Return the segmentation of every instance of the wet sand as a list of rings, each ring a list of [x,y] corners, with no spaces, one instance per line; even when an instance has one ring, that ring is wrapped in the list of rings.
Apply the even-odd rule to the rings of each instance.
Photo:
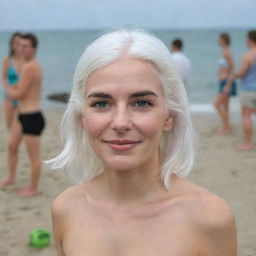
[[[256,256],[256,234],[255,230],[256,224],[256,188],[255,184],[256,178],[256,148],[248,152],[241,152],[234,149],[234,145],[242,139],[241,125],[239,122],[239,117],[235,117],[232,134],[224,136],[217,135],[216,130],[218,125],[218,121],[214,115],[200,114],[195,114],[193,118],[199,137],[199,150],[195,166],[188,179],[197,184],[202,186],[224,198],[231,207],[235,215],[237,224],[238,234],[239,255],[244,256]],[[28,256],[32,255],[45,256],[52,256],[56,255],[53,241],[49,247],[41,249],[33,249],[28,246],[29,235],[31,231],[36,228],[43,228],[51,230],[50,206],[54,198],[66,188],[72,184],[63,172],[50,170],[48,166],[43,165],[40,187],[42,195],[31,198],[22,198],[16,194],[16,190],[25,186],[29,178],[29,163],[26,154],[24,144],[20,146],[17,181],[15,185],[11,185],[0,189],[0,255],[11,256]],[[42,138],[42,159],[48,159],[56,155],[60,149],[59,125],[63,111],[62,109],[52,109],[46,111],[47,124],[47,128]],[[6,146],[8,134],[4,126],[3,112],[0,108],[0,179],[5,178],[7,169],[6,152]],[[256,145],[256,128],[254,134],[254,140]]]

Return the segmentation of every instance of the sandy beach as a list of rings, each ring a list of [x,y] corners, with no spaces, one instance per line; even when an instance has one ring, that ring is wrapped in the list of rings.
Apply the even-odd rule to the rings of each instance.
[[[234,119],[232,134],[224,136],[217,135],[216,130],[218,126],[218,121],[215,115],[199,114],[194,114],[193,117],[195,126],[198,132],[199,142],[199,147],[197,159],[195,166],[188,178],[193,182],[204,187],[225,199],[232,209],[236,218],[238,235],[239,256],[256,256],[256,188],[255,183],[256,179],[256,147],[252,150],[248,152],[241,152],[234,149],[234,145],[242,140],[242,133],[239,115]],[[52,170],[47,166],[43,164],[42,176],[40,186],[43,195],[32,198],[21,198],[16,193],[17,189],[26,186],[29,176],[29,163],[26,154],[24,144],[20,147],[17,179],[16,184],[0,188],[0,255],[9,256],[28,256],[32,255],[45,256],[51,256],[56,255],[53,240],[50,246],[42,249],[33,249],[28,246],[29,235],[31,231],[36,228],[42,228],[51,230],[50,206],[54,198],[66,188],[72,184],[64,173]],[[56,155],[61,148],[59,132],[59,124],[63,113],[63,109],[48,109],[45,113],[47,121],[47,128],[42,138],[42,159],[48,159]],[[8,138],[8,133],[4,125],[3,111],[0,107],[0,179],[6,178],[7,166],[7,159],[6,146]],[[254,134],[254,140],[256,145],[256,128]]]

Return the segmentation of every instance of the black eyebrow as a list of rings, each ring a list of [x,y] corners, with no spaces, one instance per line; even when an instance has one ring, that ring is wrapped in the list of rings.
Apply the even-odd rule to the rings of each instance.
[[[133,98],[147,96],[154,96],[158,97],[157,94],[152,91],[137,91],[139,92],[132,93],[129,97],[129,98]],[[114,98],[110,95],[105,93],[100,92],[96,92],[91,94],[86,98],[89,98],[94,97],[99,98],[111,99]]]

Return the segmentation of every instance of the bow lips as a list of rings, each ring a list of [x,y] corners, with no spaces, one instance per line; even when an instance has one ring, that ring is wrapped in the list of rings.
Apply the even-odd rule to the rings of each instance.
[[[136,140],[103,140],[104,143],[108,144],[108,146],[114,150],[119,151],[125,151],[129,150],[134,147],[140,143],[142,142],[140,140],[134,141]]]

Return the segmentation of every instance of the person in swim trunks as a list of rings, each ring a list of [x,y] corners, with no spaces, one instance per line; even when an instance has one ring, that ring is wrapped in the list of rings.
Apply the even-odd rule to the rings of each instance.
[[[22,128],[22,132],[23,134],[39,136],[42,132],[44,128],[45,123],[44,118],[40,110],[39,112],[31,113],[19,113],[18,118],[19,122],[20,121]]]
[[[222,126],[218,131],[219,134],[224,135],[229,133],[231,129],[230,125],[229,114],[229,102],[230,96],[236,96],[237,92],[236,91],[236,85],[235,81],[233,81],[231,89],[229,93],[225,93],[223,90],[228,81],[229,74],[230,75],[233,71],[234,67],[234,63],[231,50],[230,49],[231,38],[230,37],[227,33],[224,33],[219,36],[218,44],[222,49],[222,55],[218,62],[219,68],[218,74],[219,82],[219,87],[218,94],[215,100],[214,105],[215,108],[219,114],[221,118],[222,124]]]
[[[40,136],[42,133],[45,126],[45,120],[40,107],[41,88],[42,76],[41,68],[35,57],[38,41],[34,34],[24,34],[21,38],[21,52],[26,61],[22,68],[19,81],[17,85],[12,87],[5,85],[5,89],[8,96],[13,99],[18,99],[19,102],[18,107],[18,119],[20,123],[23,137],[25,142],[28,154],[31,164],[31,178],[29,186],[19,191],[19,195],[26,197],[34,196],[39,194],[38,186],[41,172],[40,143]]]
[[[236,148],[240,150],[248,150],[252,149],[253,145],[253,128],[252,115],[256,113],[256,30],[248,31],[247,40],[247,44],[249,51],[244,54],[241,65],[238,71],[234,74],[230,80],[231,81],[237,78],[241,78],[240,89],[240,102],[242,109],[243,129],[244,137],[244,141],[241,143],[236,145]],[[227,91],[229,88],[227,86]]]

